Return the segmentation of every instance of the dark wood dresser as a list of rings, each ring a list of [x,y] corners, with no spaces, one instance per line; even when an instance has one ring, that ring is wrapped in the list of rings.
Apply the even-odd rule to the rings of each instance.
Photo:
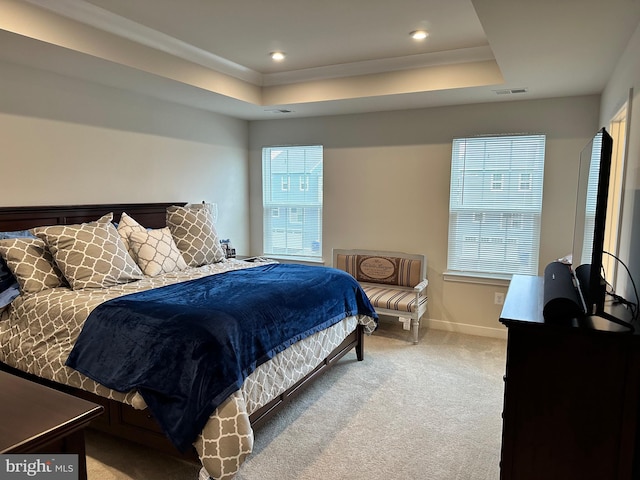
[[[103,410],[102,406],[67,394],[0,370],[0,453],[32,454],[37,453],[61,453],[78,454],[79,472],[78,479],[86,479],[86,465],[84,435],[83,430],[91,420],[99,416]]]
[[[640,478],[638,466],[639,444],[637,436],[640,402],[640,335],[628,333],[624,328],[600,318],[591,318],[579,323],[575,321],[562,325],[545,323],[542,315],[543,299],[543,277],[517,276],[512,278],[500,319],[508,329],[508,338],[505,381],[501,462],[501,480],[616,480]]]

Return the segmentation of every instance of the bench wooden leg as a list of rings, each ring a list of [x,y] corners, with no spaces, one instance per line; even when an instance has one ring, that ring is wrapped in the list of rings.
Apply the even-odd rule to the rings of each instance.
[[[413,338],[413,344],[417,344],[419,340],[419,333],[420,319],[414,319],[412,320]]]
[[[398,317],[399,321],[403,323],[403,329],[408,331],[413,329],[413,343],[416,344],[418,343],[419,329],[420,320],[415,318],[407,317]]]

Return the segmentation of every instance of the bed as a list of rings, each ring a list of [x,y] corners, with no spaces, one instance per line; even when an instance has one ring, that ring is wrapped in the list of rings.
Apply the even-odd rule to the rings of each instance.
[[[358,360],[363,360],[364,335],[375,330],[377,317],[370,304],[361,304],[359,286],[342,277],[333,278],[334,269],[248,262],[220,257],[214,225],[210,224],[216,243],[203,260],[193,245],[180,229],[185,218],[207,218],[206,208],[184,207],[185,203],[167,203],[26,207],[0,207],[0,232],[26,231],[38,238],[32,242],[56,254],[47,260],[59,268],[52,284],[31,289],[29,274],[21,278],[21,294],[0,312],[0,368],[104,405],[105,413],[91,426],[171,454],[202,462],[201,478],[232,479],[252,450],[254,429],[280,410],[306,385],[354,348]],[[273,299],[286,297],[283,291],[268,294],[270,308],[251,306],[253,297],[267,296],[268,283],[288,288],[279,280],[291,275],[304,275],[295,283],[308,284],[307,294],[326,288],[354,291],[357,298],[344,314],[334,311],[334,305],[348,302],[326,302],[310,309],[283,327],[282,339],[272,339],[272,329],[251,344],[257,358],[242,360],[234,380],[219,390],[210,379],[232,367],[217,365],[211,351],[190,338],[176,351],[160,350],[151,375],[138,382],[138,372],[152,370],[140,359],[141,353],[171,346],[179,341],[163,342],[167,335],[152,336],[157,322],[172,318],[176,326],[192,318],[179,304],[189,293],[200,298],[212,296],[215,289],[233,294],[215,296],[215,308],[208,308],[226,322],[210,327],[216,337],[228,326],[234,344],[248,335],[227,320],[237,312],[257,310],[277,318],[282,312]],[[100,278],[96,285],[95,276],[84,277],[78,263],[78,250],[65,250],[70,230],[77,241],[80,232],[118,232],[128,255],[118,272],[124,279]],[[151,385],[149,378],[163,376],[161,368],[173,371],[183,364],[198,377],[189,383],[184,371],[170,384],[172,375],[166,374],[161,385]],[[95,373],[86,361],[92,354],[101,366],[127,365],[126,373]],[[113,341],[89,344],[113,333],[114,337],[132,336],[129,345],[119,346]],[[0,241],[0,253],[10,267],[17,267],[8,251],[13,241]],[[171,242],[170,252],[180,251],[182,255],[156,257],[162,242]],[[206,349],[207,369],[188,363]],[[86,247],[81,253],[85,262],[101,255]],[[196,408],[186,399],[196,383],[198,387]],[[321,272],[328,286],[313,277]],[[314,326],[305,322],[312,317],[320,317]],[[184,345],[195,345],[187,356]],[[112,263],[121,261],[119,249]],[[231,297],[239,297],[243,301],[235,305]],[[178,411],[186,420],[176,421]],[[144,345],[140,351],[130,345]],[[154,342],[153,350],[144,342]],[[96,240],[87,241],[94,249]],[[154,255],[147,255],[151,244]],[[221,400],[210,403],[212,396]]]

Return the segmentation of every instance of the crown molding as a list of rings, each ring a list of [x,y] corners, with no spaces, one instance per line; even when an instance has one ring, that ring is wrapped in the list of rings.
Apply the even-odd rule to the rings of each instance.
[[[418,69],[426,67],[495,60],[493,53],[489,46],[483,46],[446,51],[372,60],[326,66],[268,74],[263,74],[262,86],[274,86],[337,78],[377,74],[396,71]]]
[[[430,66],[472,62],[496,59],[489,46],[466,48],[455,50],[332,65],[267,74],[263,74],[153,29],[147,27],[82,0],[23,0],[28,3],[107,32],[233,77],[257,86],[275,86],[327,79],[376,74],[386,72],[421,68]]]
[[[170,36],[120,16],[82,0],[24,0],[24,1],[62,16],[69,18],[115,35],[175,56],[258,86],[262,84],[262,77],[260,73]]]

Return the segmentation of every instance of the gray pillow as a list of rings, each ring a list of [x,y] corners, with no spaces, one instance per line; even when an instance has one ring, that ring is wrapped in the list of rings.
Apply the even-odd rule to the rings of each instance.
[[[57,267],[51,254],[42,240],[37,238],[20,237],[0,240],[0,253],[19,284],[21,293],[36,293],[40,291],[67,285],[63,275]]]
[[[166,220],[167,226],[170,230],[176,245],[188,265],[195,267],[219,262],[226,259],[213,223],[212,213],[207,209],[199,206],[187,207],[172,206],[167,208],[167,215]]]
[[[120,284],[142,279],[143,275],[139,268],[128,252],[115,226],[111,223],[94,222],[74,225],[63,225],[47,227],[38,227],[32,231],[45,242],[55,261],[74,290],[89,288],[105,288]]]

